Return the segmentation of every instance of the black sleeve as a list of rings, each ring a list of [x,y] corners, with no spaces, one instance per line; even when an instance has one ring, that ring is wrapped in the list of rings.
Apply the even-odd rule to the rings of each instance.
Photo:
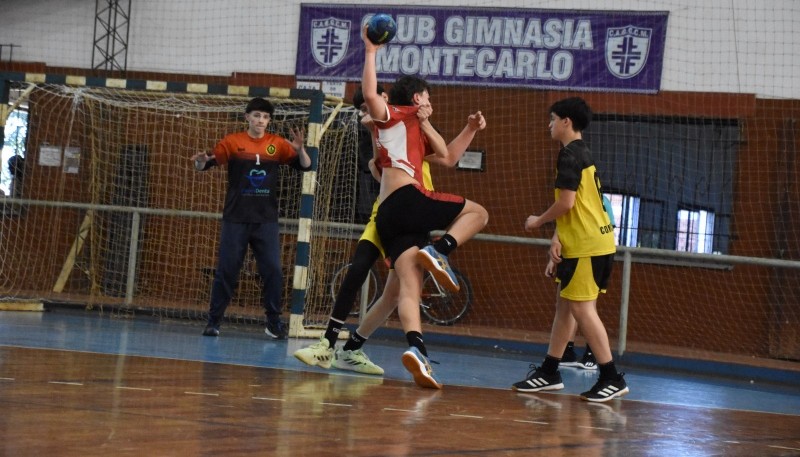
[[[311,170],[313,162],[307,167],[303,167],[300,163],[300,158],[298,154],[292,161],[288,163],[289,166],[295,169],[303,172]]]
[[[204,171],[208,170],[208,169],[218,165],[216,159],[214,158],[209,158],[211,159],[207,160],[205,164],[203,169],[200,171]]]
[[[555,186],[557,188],[577,191],[580,184],[582,171],[581,164],[577,161],[575,157],[562,151],[559,153],[557,161],[557,170]]]

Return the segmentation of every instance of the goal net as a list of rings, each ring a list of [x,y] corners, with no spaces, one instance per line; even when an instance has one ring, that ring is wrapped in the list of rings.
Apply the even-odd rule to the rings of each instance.
[[[0,246],[0,293],[6,301],[34,299],[103,307],[122,314],[144,309],[161,316],[205,319],[217,255],[220,219],[227,183],[226,169],[218,167],[203,173],[196,172],[189,157],[200,151],[209,151],[224,135],[245,129],[244,107],[250,97],[238,96],[157,92],[47,84],[37,84],[26,94],[30,122],[24,173],[16,181],[16,203],[4,202]],[[307,269],[302,269],[304,284],[297,282],[299,220],[304,189],[303,174],[288,167],[280,167],[279,194],[284,296],[287,313],[294,295],[303,293],[310,325],[325,318],[331,309],[325,290],[329,266],[344,264],[354,231],[357,123],[354,110],[332,101],[322,106],[323,116],[313,183],[315,189]],[[260,279],[249,251],[237,290],[226,317],[233,321],[263,320]],[[269,130],[287,138],[291,127],[308,129],[310,101],[269,95],[276,109]]]

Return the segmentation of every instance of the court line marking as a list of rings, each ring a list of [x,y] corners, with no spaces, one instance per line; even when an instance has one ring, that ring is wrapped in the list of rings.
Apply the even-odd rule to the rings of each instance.
[[[399,409],[398,408],[384,407],[383,410],[386,411],[408,412],[418,412],[417,410]]]
[[[219,394],[217,393],[208,393],[200,392],[186,391],[183,393],[189,395],[193,395],[210,396],[219,397]]]
[[[255,396],[250,398],[256,400],[271,401],[279,401],[283,402],[287,401],[283,398],[260,397],[259,397]]]
[[[53,381],[52,381],[47,382],[51,384],[68,385],[79,386],[83,386],[83,383],[77,382],[54,381]]]
[[[481,419],[485,418],[483,416],[471,415],[459,414],[455,414],[451,413],[450,416],[454,417],[471,418],[477,419]]]
[[[152,391],[152,389],[150,388],[130,387],[128,386],[116,386],[116,389],[127,390],[146,391]]]
[[[594,430],[613,431],[613,429],[604,427],[583,426],[580,425],[579,424],[578,428],[590,429]]]
[[[15,378],[4,377],[0,377],[0,380],[5,381],[15,381]]]
[[[331,403],[327,402],[320,402],[320,404],[325,405],[332,406],[351,407],[353,406],[350,404]]]
[[[800,451],[800,448],[789,447],[774,445],[769,445],[766,447],[772,448],[786,450]]]
[[[646,431],[641,433],[652,436],[667,437],[675,437],[675,435],[667,434],[656,432],[646,432]]]
[[[515,419],[514,422],[525,423],[535,424],[540,425],[549,425],[549,423],[547,422],[536,421],[524,420]]]

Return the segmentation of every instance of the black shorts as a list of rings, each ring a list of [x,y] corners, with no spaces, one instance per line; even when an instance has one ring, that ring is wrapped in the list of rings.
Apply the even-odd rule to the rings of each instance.
[[[401,254],[413,246],[422,247],[427,244],[429,232],[436,230],[446,230],[465,207],[466,200],[462,197],[450,194],[429,191],[418,185],[409,184],[396,190],[385,199],[380,205],[375,219],[378,233],[387,255],[394,261]]]
[[[581,302],[595,300],[601,292],[605,293],[607,288],[612,269],[615,254],[576,258],[565,258],[556,266],[556,280],[561,286],[560,296],[572,301]]]

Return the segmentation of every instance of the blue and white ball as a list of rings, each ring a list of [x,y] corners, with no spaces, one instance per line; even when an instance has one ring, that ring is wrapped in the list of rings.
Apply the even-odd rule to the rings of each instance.
[[[380,13],[371,17],[367,24],[367,38],[374,44],[379,45],[388,43],[393,39],[397,31],[397,25],[394,19],[389,14]]]

